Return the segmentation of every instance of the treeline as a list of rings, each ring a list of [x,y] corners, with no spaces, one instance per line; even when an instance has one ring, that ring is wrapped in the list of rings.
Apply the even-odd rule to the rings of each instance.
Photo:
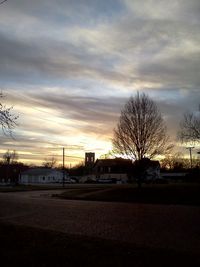
[[[192,169],[191,166],[191,160],[187,158],[184,158],[182,154],[181,153],[177,153],[173,155],[167,155],[162,159],[160,160],[161,170],[168,171],[181,172],[181,171],[185,172],[186,170],[193,169],[200,169],[200,158],[193,158],[192,161]]]

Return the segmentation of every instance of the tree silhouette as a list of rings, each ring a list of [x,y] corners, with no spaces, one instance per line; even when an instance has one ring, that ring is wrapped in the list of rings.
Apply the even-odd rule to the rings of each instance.
[[[8,149],[7,152],[6,151],[3,155],[4,162],[7,164],[12,164],[17,162],[18,158],[18,154],[15,150],[12,152],[11,153]]]
[[[172,148],[172,145],[169,145],[168,141],[168,137],[166,133],[166,127],[163,120],[162,116],[157,107],[154,101],[150,99],[147,95],[143,93],[141,94],[137,93],[135,97],[131,96],[125,105],[121,112],[121,115],[117,126],[114,130],[113,144],[114,150],[117,153],[125,155],[133,159],[140,160],[146,157],[151,158],[157,155],[162,154]]]
[[[16,116],[11,113],[12,109],[12,107],[7,108],[4,104],[0,103],[0,124],[2,128],[2,130],[5,135],[7,134],[12,135],[12,130],[16,127],[17,123],[16,123],[18,116]],[[0,94],[0,98],[3,98],[3,94],[1,92]]]
[[[57,162],[56,158],[53,156],[49,157],[51,158],[45,158],[45,161],[43,162],[43,166],[47,168],[54,168],[56,166]]]
[[[200,111],[196,112],[186,112],[184,115],[183,119],[180,124],[180,131],[178,132],[178,136],[181,140],[183,142],[193,141],[194,142],[199,142],[200,140]]]

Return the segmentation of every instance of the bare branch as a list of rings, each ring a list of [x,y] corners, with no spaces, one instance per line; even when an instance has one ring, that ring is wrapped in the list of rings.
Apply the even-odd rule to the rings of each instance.
[[[196,142],[200,141],[200,116],[199,111],[197,114],[189,112],[186,112],[184,115],[183,119],[180,124],[180,130],[178,133],[178,137],[182,142],[186,142],[191,141]]]
[[[14,149],[13,152],[10,152],[8,149],[7,151],[4,155],[3,153],[3,158],[6,164],[11,164],[15,163],[18,159],[18,154]]]
[[[0,124],[2,128],[3,133],[6,135],[8,134],[12,136],[12,131],[17,125],[16,120],[17,122],[18,116],[13,115],[12,112],[13,107],[11,107],[7,108],[6,106],[1,103],[0,104]],[[1,94],[0,92],[0,98],[4,97],[3,96],[2,92]]]
[[[43,166],[47,168],[54,168],[56,166],[57,162],[56,158],[53,156],[49,157],[51,158],[45,158],[45,161],[43,162]]]

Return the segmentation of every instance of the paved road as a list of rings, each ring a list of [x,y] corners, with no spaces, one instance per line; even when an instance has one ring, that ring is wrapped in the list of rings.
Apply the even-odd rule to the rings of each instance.
[[[50,198],[51,193],[57,193],[58,191],[53,190],[51,191],[17,192],[18,193],[0,193],[0,222],[6,222],[60,231],[69,234],[74,234],[97,237],[128,242],[139,245],[156,248],[165,248],[174,249],[178,251],[185,251],[199,253],[200,249],[200,208],[188,206],[138,204],[83,201],[75,200],[63,200]]]

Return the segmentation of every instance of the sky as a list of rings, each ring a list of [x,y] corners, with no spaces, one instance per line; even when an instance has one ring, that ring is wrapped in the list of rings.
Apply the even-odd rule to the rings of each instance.
[[[111,141],[114,129],[118,121],[121,110],[129,97],[137,92],[144,92],[155,101],[163,115],[168,129],[168,133],[177,150],[181,149],[176,139],[179,123],[184,113],[188,110],[197,110],[200,99],[200,0],[143,0],[56,0],[8,0],[0,5],[0,89],[5,96],[3,101],[8,107],[13,105],[13,112],[19,116],[18,125],[13,133],[14,139],[4,135],[0,131],[0,156],[7,150],[16,150],[19,156],[19,160],[28,163],[40,164],[46,159],[53,156],[57,158],[58,162],[62,160],[62,147],[65,147],[66,157],[66,164],[74,165],[82,160],[85,152],[91,151],[96,153],[96,157],[106,154],[112,147]]]

